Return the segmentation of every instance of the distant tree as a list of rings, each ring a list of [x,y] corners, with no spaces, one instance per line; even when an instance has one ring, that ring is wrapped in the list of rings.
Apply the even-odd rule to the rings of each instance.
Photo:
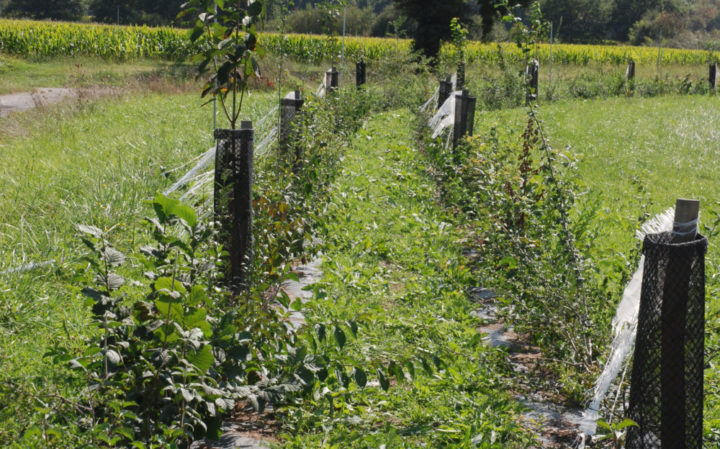
[[[287,18],[287,23],[288,31],[299,33],[322,34],[326,33],[335,34],[340,34],[342,31],[342,13],[328,17],[328,13],[325,9],[318,7],[310,7],[306,9],[293,11]],[[369,35],[373,21],[373,13],[370,9],[362,10],[354,6],[349,6],[345,9],[346,27],[346,35]]]
[[[437,57],[442,41],[450,38],[450,22],[453,17],[457,17],[468,20],[468,12],[464,0],[395,0],[397,7],[409,18],[416,23],[416,27],[413,33],[413,46],[415,50],[419,51],[425,56],[433,59]]]
[[[184,0],[91,0],[90,9],[96,21],[107,23],[114,23],[118,21],[123,24],[169,25],[173,23],[175,18],[179,12]]]
[[[489,35],[498,17],[508,14],[511,7],[528,7],[534,0],[517,0],[513,1],[507,0],[477,0],[479,5],[479,14],[481,18],[482,35],[485,39]]]
[[[613,0],[606,1],[590,0],[541,0],[541,7],[544,18],[552,23],[556,32],[560,32],[559,37],[566,42],[581,42],[596,41],[611,38],[609,26],[615,5]]]
[[[610,26],[610,30],[614,39],[622,41],[627,41],[630,29],[634,24],[642,19],[646,12],[653,9],[661,9],[661,3],[670,3],[670,1],[665,2],[662,0],[615,0],[615,5],[611,19]]]
[[[29,18],[41,20],[45,19],[64,20],[77,20],[81,18],[84,12],[83,4],[81,0],[9,0],[2,11],[4,15]]]

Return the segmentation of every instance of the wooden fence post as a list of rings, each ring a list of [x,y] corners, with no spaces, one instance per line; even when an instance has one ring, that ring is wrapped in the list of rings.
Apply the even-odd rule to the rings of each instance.
[[[229,254],[226,259],[225,278],[228,288],[235,295],[249,290],[252,261],[252,195],[253,173],[253,148],[254,132],[251,121],[242,121],[240,129],[215,129],[216,149],[216,160],[214,194],[214,208],[216,225],[218,229],[218,240]]]
[[[280,100],[280,117],[278,137],[279,149],[285,157],[292,147],[291,131],[294,123],[296,123],[295,119],[304,104],[300,91],[296,90],[287,94],[284,98]],[[296,157],[296,161],[300,159],[298,152],[300,147],[295,145]]]
[[[647,234],[643,243],[644,265],[632,376],[628,417],[639,424],[627,431],[626,449],[699,449],[703,448],[703,399],[705,304],[705,275],[704,262],[707,249],[707,239],[697,234],[697,221],[699,214],[699,200],[677,199],[672,233]]]
[[[462,137],[466,135],[472,135],[474,124],[474,114],[476,103],[476,98],[468,95],[468,90],[464,88],[460,94],[455,94],[455,109],[453,133],[453,150],[457,147]]]
[[[362,57],[356,64],[356,86],[358,88],[366,83],[366,65]]]
[[[633,81],[635,77],[635,64],[634,60],[630,59],[630,60],[627,67],[625,76],[627,81]]]
[[[717,83],[717,79],[718,67],[717,63],[713,63],[709,65],[709,87],[711,92],[715,92],[716,91]]]
[[[438,100],[437,108],[440,108],[449,97],[452,91],[452,84],[448,79],[439,81]]]
[[[325,74],[325,79],[324,81],[326,92],[330,93],[331,92],[336,92],[338,88],[338,82],[339,74],[335,67],[330,68]]]
[[[465,62],[461,60],[458,64],[457,68],[456,77],[456,90],[460,90],[464,89],[465,85]]]

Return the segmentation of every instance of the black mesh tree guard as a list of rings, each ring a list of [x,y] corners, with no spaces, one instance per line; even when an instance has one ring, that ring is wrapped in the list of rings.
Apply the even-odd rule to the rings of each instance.
[[[647,235],[642,246],[645,260],[636,341],[632,372],[629,417],[639,425],[628,430],[626,449],[701,449],[702,445],[705,282],[704,258],[707,247],[707,239],[699,235],[689,242],[672,243],[672,232]]]

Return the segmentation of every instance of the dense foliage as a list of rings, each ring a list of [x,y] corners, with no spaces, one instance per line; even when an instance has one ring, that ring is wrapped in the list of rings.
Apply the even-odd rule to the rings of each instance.
[[[0,10],[3,15],[12,16],[16,16],[41,20],[43,19],[66,20],[77,20],[81,18],[84,10],[84,6],[82,0],[9,0],[5,6],[0,3]]]
[[[573,180],[573,164],[571,155],[553,150],[545,139],[535,113],[531,109],[522,137],[499,128],[492,129],[489,135],[473,137],[454,150],[445,149],[440,142],[432,141],[426,146],[438,169],[437,175],[447,206],[461,211],[467,216],[475,235],[473,239],[479,252],[475,267],[488,284],[502,293],[505,313],[520,330],[530,333],[534,342],[542,347],[550,358],[568,363],[562,370],[572,369],[591,370],[598,356],[596,343],[602,336],[598,331],[606,328],[608,318],[606,305],[612,292],[606,291],[607,281],[597,284],[588,281],[603,277],[582,250],[594,236],[593,229],[588,227],[595,210],[584,210],[581,216],[570,219],[578,189]],[[582,390],[572,392],[575,400],[581,401]],[[616,273],[604,275],[615,279]],[[573,388],[569,382],[564,388]]]

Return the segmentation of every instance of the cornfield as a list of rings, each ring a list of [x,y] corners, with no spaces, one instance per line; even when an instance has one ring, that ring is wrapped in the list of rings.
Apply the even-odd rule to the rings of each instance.
[[[717,53],[712,54],[708,51],[665,48],[610,45],[588,45],[566,44],[540,44],[532,48],[530,55],[542,62],[549,62],[551,54],[554,63],[573,65],[586,65],[591,63],[610,64],[627,64],[630,59],[640,64],[655,64],[659,60],[661,64],[684,65],[691,65],[704,64],[717,59]],[[491,63],[499,62],[501,52],[506,60],[518,62],[524,60],[525,56],[517,45],[510,43],[490,43],[470,42],[465,51],[468,62],[477,61]],[[447,45],[442,48],[447,57],[455,51],[453,47]]]
[[[0,52],[38,58],[61,56],[95,56],[107,59],[124,60],[143,58],[157,58],[170,59],[183,58],[190,54],[190,42],[185,37],[185,31],[164,27],[158,28],[130,26],[116,26],[54,22],[43,22],[23,20],[0,20]]]
[[[61,56],[91,56],[117,60],[131,60],[141,58],[184,59],[194,53],[185,30],[166,27],[122,26],[0,19],[0,52],[38,58]],[[664,49],[648,47],[555,44],[552,48],[552,61],[561,64],[586,65],[590,63],[613,64],[623,64],[632,59],[641,64],[656,63],[682,65],[704,64],[717,59],[717,55],[698,50]],[[310,35],[262,33],[260,42],[270,53],[287,55],[302,61],[318,63],[327,60],[338,60],[342,49],[342,40],[338,37]],[[345,55],[352,62],[362,57],[367,61],[376,61],[395,53],[408,53],[411,49],[411,40],[361,37],[346,37],[345,42]],[[523,62],[525,57],[520,48],[511,43],[491,43],[469,42],[465,51],[468,62],[496,64],[503,58],[509,62]],[[542,62],[550,61],[551,47],[547,44],[540,44],[532,49],[531,54]],[[451,45],[444,45],[441,51],[441,58],[453,58],[455,50]]]

